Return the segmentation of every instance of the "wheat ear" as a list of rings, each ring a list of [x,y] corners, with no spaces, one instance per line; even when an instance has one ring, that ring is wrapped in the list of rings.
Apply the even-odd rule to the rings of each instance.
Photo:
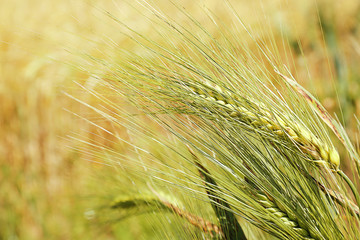
[[[286,135],[289,139],[297,144],[301,151],[311,156],[312,160],[317,163],[327,163],[333,170],[337,170],[340,164],[340,159],[338,151],[333,147],[323,142],[311,132],[297,123],[287,123],[290,122],[286,116],[281,117],[266,110],[266,108],[253,100],[242,97],[234,96],[228,93],[224,93],[219,86],[212,87],[206,82],[202,87],[188,84],[189,90],[200,98],[213,103],[219,108],[218,114],[222,112],[224,117],[235,119],[250,125],[256,129],[270,131],[275,134],[282,137]],[[248,104],[252,109],[245,108]]]
[[[360,196],[354,184],[343,171],[339,170],[340,162],[340,157],[338,151],[333,147],[322,141],[311,132],[305,128],[298,124],[293,122],[289,125],[289,120],[287,116],[280,117],[274,113],[270,113],[264,106],[251,99],[235,96],[223,92],[219,86],[212,87],[207,81],[202,87],[188,84],[189,89],[200,98],[213,103],[221,110],[216,112],[218,114],[222,112],[224,117],[235,119],[250,125],[256,129],[269,131],[281,137],[285,135],[292,141],[296,143],[299,148],[304,153],[309,155],[314,163],[324,163],[326,164],[341,177],[346,181],[352,191],[358,206],[360,206]],[[246,109],[247,105],[251,106],[252,109]]]
[[[268,213],[272,215],[276,218],[283,222],[286,226],[290,227],[304,239],[310,240],[314,240],[308,230],[306,230],[303,226],[301,227],[297,221],[295,217],[290,218],[286,212],[286,209],[283,208],[275,202],[271,200],[270,199],[267,195],[259,191],[255,194],[255,196],[260,204],[261,205],[265,208]]]
[[[163,199],[159,199],[158,197],[146,196],[143,195],[138,197],[119,197],[114,200],[109,206],[113,209],[126,209],[124,210],[135,208],[139,208],[150,207],[153,212],[154,210],[161,211],[169,211],[180,217],[184,219],[192,225],[199,229],[205,233],[209,233],[213,238],[214,234],[219,236],[223,236],[223,233],[220,227],[200,217],[190,213],[183,210],[177,206]]]

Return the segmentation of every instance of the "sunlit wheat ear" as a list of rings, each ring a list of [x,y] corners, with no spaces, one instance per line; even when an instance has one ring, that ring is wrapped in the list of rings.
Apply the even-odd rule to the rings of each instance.
[[[339,154],[335,148],[322,141],[311,132],[299,124],[292,122],[284,113],[281,117],[275,113],[271,113],[262,104],[243,96],[236,96],[222,91],[220,87],[216,86],[211,88],[211,84],[208,83],[199,88],[195,84],[189,85],[189,89],[205,101],[213,102],[217,109],[216,114],[224,113],[224,116],[230,119],[240,121],[262,131],[269,131],[281,138],[285,137],[297,144],[298,147],[306,154],[308,154],[315,163],[325,163],[333,169],[337,170],[340,164],[340,158]]]
[[[318,102],[316,98],[312,96],[309,92],[300,85],[291,79],[282,74],[276,69],[274,71],[278,74],[300,94],[309,104],[313,108],[317,114],[328,126],[334,133],[348,151],[348,152],[355,162],[358,167],[360,159],[358,153],[354,149],[354,148],[342,126],[337,123],[330,115],[322,105]],[[333,170],[337,172],[340,177],[347,183],[351,190],[354,196],[357,203],[357,207],[360,208],[360,195],[355,185],[345,173],[339,168],[340,160],[339,154],[335,151],[330,152],[330,162],[333,166],[337,166]],[[348,207],[353,209],[351,202]]]
[[[333,146],[329,146],[325,141],[322,141],[306,128],[295,122],[291,121],[289,117],[284,113],[281,117],[276,113],[270,112],[263,104],[242,96],[235,96],[222,90],[219,86],[214,86],[206,81],[203,85],[187,84],[190,91],[198,96],[204,102],[190,102],[190,105],[195,103],[193,106],[197,108],[206,106],[209,112],[212,108],[214,115],[220,114],[227,119],[240,121],[247,125],[250,125],[255,130],[272,133],[279,138],[287,138],[297,145],[298,148],[305,154],[309,156],[311,161],[316,164],[325,164],[340,175],[347,183],[350,187],[355,197],[358,206],[360,206],[360,198],[357,190],[353,182],[339,169],[340,163],[340,157],[338,152]],[[212,103],[213,108],[207,107]]]

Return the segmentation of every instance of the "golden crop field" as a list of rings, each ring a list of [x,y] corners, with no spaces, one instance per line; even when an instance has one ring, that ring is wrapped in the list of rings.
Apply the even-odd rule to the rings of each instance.
[[[166,161],[171,157],[177,158],[175,153],[168,153],[164,144],[152,143],[131,131],[131,117],[125,114],[138,111],[125,100],[127,93],[122,87],[131,89],[133,85],[118,87],[98,84],[99,79],[122,78],[160,76],[166,68],[177,71],[182,68],[166,58],[154,57],[143,42],[138,44],[137,33],[167,49],[174,49],[174,53],[182,53],[192,59],[201,59],[194,49],[187,46],[190,42],[174,35],[171,27],[158,28],[158,20],[146,5],[130,1],[98,0],[61,1],[18,0],[16,1],[0,1],[0,239],[166,239],[200,238],[200,233],[183,235],[179,226],[165,234],[167,227],[162,223],[167,220],[179,225],[182,220],[174,220],[175,216],[148,217],[137,212],[132,216],[117,215],[116,211],[104,210],[104,202],[112,202],[114,197],[131,192],[147,193],[138,189],[150,186],[146,180],[151,178],[151,173],[144,166],[158,166],[138,153],[126,144],[126,140],[148,151],[163,164],[177,168]],[[224,52],[218,49],[216,40],[231,36],[229,40],[233,45],[225,45],[225,49],[234,50],[235,57],[242,54],[239,46],[246,46],[246,54],[262,55],[257,40],[273,54],[279,66],[285,65],[301,85],[314,95],[330,114],[343,124],[358,153],[359,149],[360,83],[360,2],[356,0],[334,1],[309,0],[303,1],[282,0],[244,1],[231,1],[231,7],[224,1],[178,1],[174,4],[165,0],[153,0],[150,5],[165,12],[173,22],[187,30],[185,36],[195,36],[204,44],[201,49],[213,50],[219,55]],[[137,123],[144,125],[155,137],[166,136],[180,153],[188,154],[186,147],[169,135],[169,131],[151,117],[143,116]],[[351,157],[336,136],[327,130],[342,159],[340,167],[357,185],[358,180]],[[199,198],[192,205],[191,200],[182,199],[188,212],[208,219],[213,223],[217,221],[209,206],[201,212]],[[116,152],[118,158],[135,159],[132,173],[127,167],[113,165],[105,159],[112,157],[111,152]],[[189,14],[215,38],[209,39],[184,12]],[[206,65],[199,62],[199,69],[213,76],[221,76]],[[260,239],[267,239],[265,234],[245,230],[245,235]],[[243,26],[234,24],[236,15],[251,29],[251,38]],[[271,69],[271,65],[259,56],[257,64],[263,64],[263,69]],[[249,230],[251,224],[241,219],[240,224]],[[129,58],[127,70],[117,72]],[[176,212],[191,223],[189,214]],[[221,172],[215,171],[214,176],[221,183]],[[340,232],[344,233],[348,223],[342,223]],[[201,90],[194,86],[193,91],[202,97]],[[196,79],[195,73],[184,72],[184,76],[192,76]],[[136,104],[141,106],[148,102],[142,99]],[[186,174],[187,164],[179,166]],[[348,187],[348,198],[355,202]],[[359,229],[358,220],[351,227]],[[189,174],[186,185],[193,181]],[[142,85],[134,84],[134,88],[142,89]],[[144,88],[144,94],[154,88]],[[90,105],[102,111],[94,112]],[[210,233],[202,239],[211,239]],[[131,59],[132,55],[144,57]],[[207,168],[211,170],[215,167],[210,164]],[[236,10],[237,15],[233,14],[230,9]],[[195,200],[199,196],[191,193]],[[212,95],[217,102],[222,101]],[[183,114],[179,109],[175,114]],[[254,98],[262,100],[260,95]],[[350,234],[348,239],[357,234]]]

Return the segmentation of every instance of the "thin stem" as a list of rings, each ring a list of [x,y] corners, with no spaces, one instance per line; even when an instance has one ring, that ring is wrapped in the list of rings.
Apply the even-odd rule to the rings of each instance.
[[[350,188],[355,198],[356,202],[359,208],[360,206],[360,197],[358,192],[354,184],[346,174],[341,170],[337,171],[337,172],[346,182]]]
[[[359,207],[351,200],[342,194],[338,192],[331,189],[327,188],[322,184],[315,179],[316,178],[311,177],[314,181],[320,188],[324,193],[329,195],[331,199],[332,199],[345,208],[348,209],[351,214],[355,214],[356,216],[360,218],[360,214]]]

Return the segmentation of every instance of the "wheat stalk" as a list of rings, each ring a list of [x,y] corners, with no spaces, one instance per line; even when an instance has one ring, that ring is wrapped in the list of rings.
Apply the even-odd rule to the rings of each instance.
[[[188,145],[188,149],[194,159],[194,161],[199,170],[199,173],[205,184],[207,194],[213,208],[216,214],[222,230],[223,236],[226,239],[234,239],[245,240],[247,239],[242,228],[241,227],[235,216],[231,211],[230,206],[226,200],[221,197],[219,193],[221,193],[215,180],[211,175],[208,169],[207,169],[200,163],[199,159],[191,148]]]

